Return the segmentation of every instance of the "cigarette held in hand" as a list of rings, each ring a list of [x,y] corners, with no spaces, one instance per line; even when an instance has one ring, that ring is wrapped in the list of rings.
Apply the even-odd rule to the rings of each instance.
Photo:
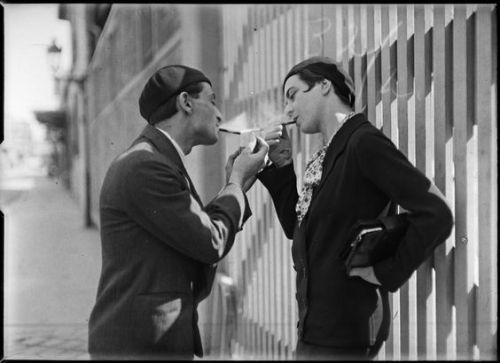
[[[248,129],[240,131],[236,131],[230,130],[223,128],[219,128],[219,131],[228,133],[240,135],[240,134],[245,133],[257,131],[263,131],[264,129],[262,128]],[[290,122],[282,123],[281,124],[281,125],[285,126],[287,125],[294,124],[297,122],[295,121],[288,121]]]

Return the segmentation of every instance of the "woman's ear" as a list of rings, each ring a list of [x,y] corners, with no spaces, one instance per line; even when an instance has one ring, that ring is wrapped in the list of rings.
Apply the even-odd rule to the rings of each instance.
[[[190,99],[189,94],[186,92],[181,92],[177,98],[177,105],[179,110],[189,115],[192,113],[192,103]]]
[[[322,94],[324,95],[328,94],[328,93],[333,87],[331,81],[327,79],[323,79],[320,83],[321,89]]]

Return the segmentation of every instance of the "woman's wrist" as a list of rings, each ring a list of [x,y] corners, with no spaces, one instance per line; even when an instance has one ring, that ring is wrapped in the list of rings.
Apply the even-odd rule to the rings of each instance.
[[[289,158],[291,159],[288,159],[273,161],[273,164],[278,168],[280,168],[288,165],[292,163],[293,161],[293,159]]]

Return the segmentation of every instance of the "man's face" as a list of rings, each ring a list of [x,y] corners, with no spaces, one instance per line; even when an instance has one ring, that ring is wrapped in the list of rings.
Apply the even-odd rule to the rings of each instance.
[[[298,75],[294,75],[287,79],[284,88],[285,100],[285,114],[292,120],[296,121],[298,127],[305,133],[315,133],[320,131],[319,126],[319,108],[323,98],[320,92],[318,84],[314,86],[308,91],[309,87]]]
[[[193,133],[197,144],[208,145],[216,143],[218,139],[219,126],[222,121],[222,116],[216,105],[216,97],[209,83],[203,81],[203,89],[200,93],[198,98],[191,98],[193,106],[192,121]]]

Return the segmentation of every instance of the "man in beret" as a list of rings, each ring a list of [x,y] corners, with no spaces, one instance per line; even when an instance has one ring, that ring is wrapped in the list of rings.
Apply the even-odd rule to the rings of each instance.
[[[305,169],[299,193],[292,159],[291,144],[285,129],[280,126],[265,136],[270,146],[269,157],[272,163],[257,176],[269,191],[286,236],[293,240],[292,255],[297,276],[298,334],[296,352],[298,360],[331,360],[370,359],[374,357],[385,337],[382,333],[377,340],[373,339],[379,328],[373,329],[378,303],[378,286],[386,309],[383,315],[389,319],[387,291],[396,291],[431,254],[434,248],[449,236],[453,223],[453,217],[442,194],[433,183],[406,158],[385,135],[368,121],[364,114],[354,112],[355,98],[354,85],[348,74],[328,57],[311,57],[293,67],[285,77],[283,91],[286,102],[285,112],[289,118],[295,120],[300,131],[306,134],[321,134],[324,146],[313,154]],[[348,271],[344,265],[344,252],[349,246],[350,229],[358,221],[384,216],[390,200],[408,212],[408,229],[393,256],[369,266],[354,268]]]
[[[251,214],[245,193],[255,179],[255,175],[263,166],[268,147],[262,139],[258,140],[256,150],[245,149],[235,152],[229,159],[226,167],[227,183],[213,200],[204,207],[185,168],[185,157],[195,145],[212,145],[218,140],[218,128],[222,118],[216,104],[211,82],[201,71],[180,65],[162,67],[147,81],[139,100],[140,113],[149,123],[129,148],[112,162],[105,177],[100,196],[100,210],[102,253],[102,270],[95,304],[89,320],[89,352],[92,359],[192,359],[203,354],[198,326],[197,304],[208,296],[212,286],[216,265],[230,250],[237,233]]]

